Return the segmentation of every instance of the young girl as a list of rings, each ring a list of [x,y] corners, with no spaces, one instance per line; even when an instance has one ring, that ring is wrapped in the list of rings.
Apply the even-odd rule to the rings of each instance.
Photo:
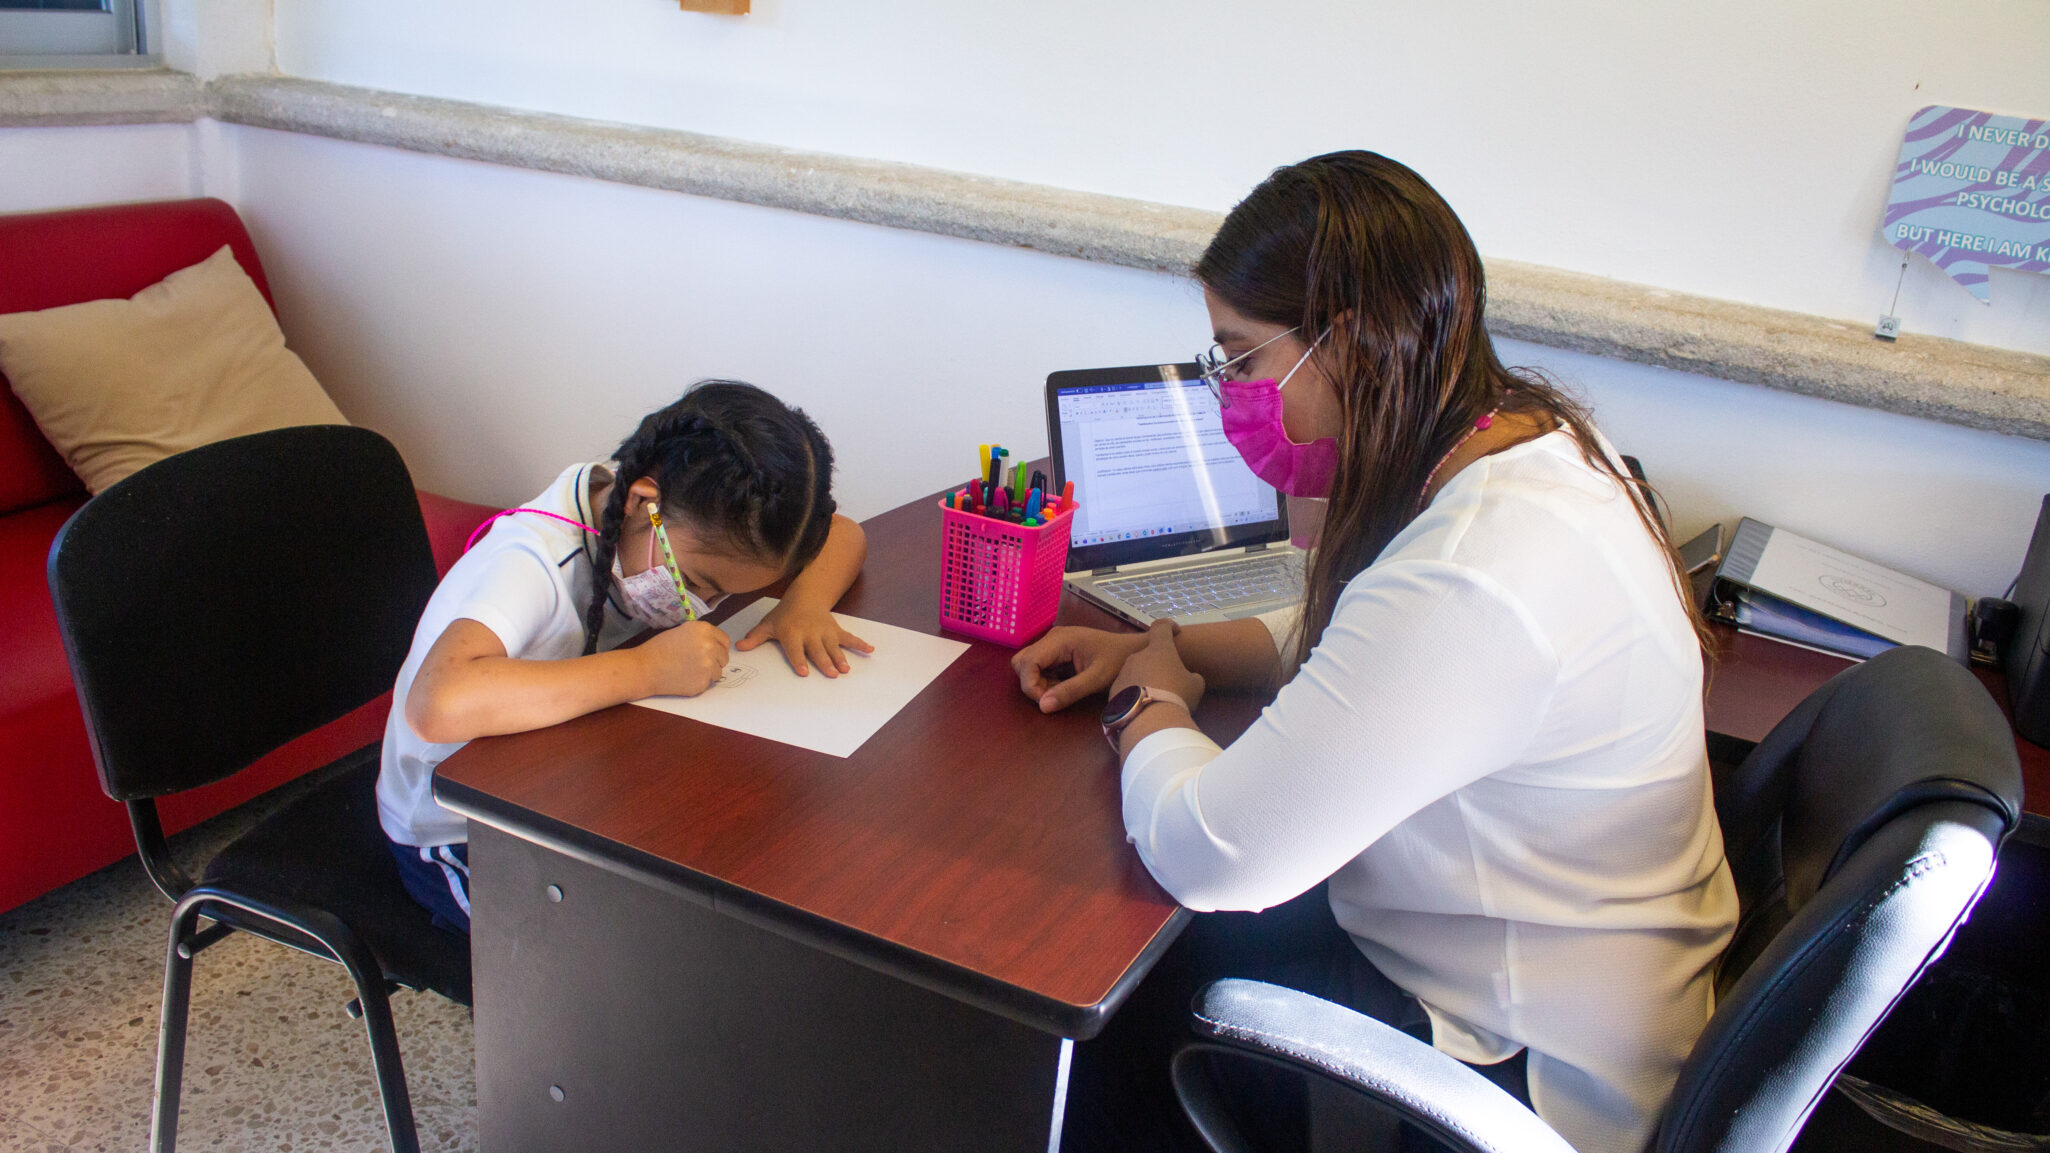
[[[761,589],[795,573],[779,605],[737,644],[744,651],[774,639],[799,676],[814,665],[829,678],[849,670],[842,650],[873,651],[866,642],[840,628],[829,611],[857,576],[865,556],[865,536],[854,522],[833,512],[831,447],[808,417],[750,384],[705,380],[644,421],[617,450],[615,463],[574,465],[526,506],[500,514],[441,582],[424,612],[395,688],[377,791],[380,817],[409,892],[449,929],[469,931],[466,821],[433,801],[433,768],[472,738],[536,729],[648,695],[696,695],[717,681],[728,660],[728,637],[701,618],[727,594]],[[637,648],[614,647],[648,626],[662,631]]]

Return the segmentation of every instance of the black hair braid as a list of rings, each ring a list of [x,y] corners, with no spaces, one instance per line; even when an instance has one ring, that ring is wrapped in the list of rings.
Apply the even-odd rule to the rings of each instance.
[[[593,590],[585,613],[586,655],[596,651],[630,486],[644,476],[656,481],[665,518],[686,524],[703,543],[775,565],[788,575],[808,564],[823,547],[835,507],[830,491],[831,447],[810,419],[757,387],[736,381],[699,381],[674,403],[646,417],[616,451],[617,471],[600,519],[597,546],[593,556]]]

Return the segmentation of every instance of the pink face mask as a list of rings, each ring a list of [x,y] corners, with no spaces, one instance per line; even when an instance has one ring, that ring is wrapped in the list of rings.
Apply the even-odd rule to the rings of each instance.
[[[1282,418],[1281,388],[1306,361],[1318,342],[1313,341],[1311,346],[1281,380],[1270,379],[1250,382],[1224,381],[1219,385],[1223,432],[1257,477],[1289,496],[1321,498],[1328,497],[1337,465],[1337,440],[1329,436],[1303,445],[1289,439]]]

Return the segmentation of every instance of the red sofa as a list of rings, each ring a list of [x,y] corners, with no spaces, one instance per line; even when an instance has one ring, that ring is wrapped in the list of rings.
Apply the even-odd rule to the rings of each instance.
[[[125,809],[101,792],[44,576],[48,550],[57,530],[88,495],[8,387],[0,387],[0,912],[132,854],[135,848]],[[127,297],[228,245],[268,300],[271,293],[250,237],[232,207],[219,200],[203,199],[0,216],[0,313],[37,310],[97,299]],[[389,705],[389,695],[273,753],[245,772],[206,788],[166,798],[160,808],[169,831],[185,828],[380,737]],[[421,492],[419,497],[439,568],[446,573],[471,530],[494,510]]]

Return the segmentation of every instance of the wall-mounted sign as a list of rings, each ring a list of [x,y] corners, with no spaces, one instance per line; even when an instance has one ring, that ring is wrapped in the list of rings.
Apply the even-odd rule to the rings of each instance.
[[[1989,265],[2050,274],[2050,122],[1942,106],[1928,106],[1913,115],[1902,142],[1882,232],[1896,248],[1923,254],[1981,301],[1990,303]]]

